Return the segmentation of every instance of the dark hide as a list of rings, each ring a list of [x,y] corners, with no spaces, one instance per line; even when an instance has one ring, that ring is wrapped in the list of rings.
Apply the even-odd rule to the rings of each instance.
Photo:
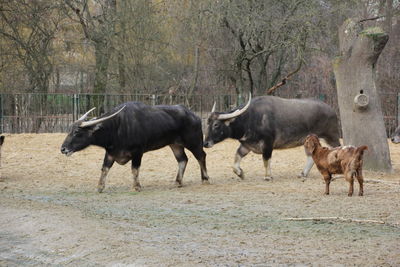
[[[313,133],[326,140],[328,144],[335,147],[340,145],[337,117],[335,111],[326,104],[320,101],[309,99],[287,99],[271,96],[261,96],[253,99],[247,111],[235,118],[226,120],[218,120],[218,115],[227,113],[213,112],[208,119],[208,127],[204,144],[205,147],[210,147],[219,142],[227,138],[237,139],[241,144],[238,150],[235,160],[236,168],[235,173],[243,178],[243,173],[239,166],[240,159],[246,155],[251,151],[263,155],[264,164],[267,164],[272,154],[273,149],[292,148],[303,144],[308,134]],[[303,171],[302,176],[307,176],[308,173],[310,168]],[[309,164],[312,166],[312,160]]]
[[[131,160],[136,190],[140,190],[140,186],[138,178],[137,178],[142,156],[145,152],[158,149],[168,145],[170,145],[176,158],[179,163],[179,170],[176,181],[180,186],[187,159],[184,148],[190,150],[199,162],[201,169],[202,182],[208,180],[205,161],[206,155],[203,148],[201,121],[198,117],[183,106],[148,106],[142,103],[134,102],[129,102],[116,107],[113,112],[101,116],[105,117],[117,111],[125,106],[123,110],[115,116],[98,124],[84,128],[80,127],[83,121],[78,121],[73,124],[70,133],[66,138],[61,148],[61,152],[68,155],[85,148],[90,145],[94,145],[102,147],[106,150],[99,186],[99,193],[104,189],[105,176],[115,161],[120,164],[125,164]]]

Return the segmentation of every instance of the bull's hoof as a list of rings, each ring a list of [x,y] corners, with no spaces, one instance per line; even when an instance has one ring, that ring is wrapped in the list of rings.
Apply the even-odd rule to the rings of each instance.
[[[137,192],[140,192],[141,190],[141,186],[139,185],[135,185],[134,187],[133,185],[133,190]]]
[[[210,185],[210,183],[208,179],[203,179],[202,182],[203,185]]]
[[[99,185],[97,189],[98,193],[102,193],[105,187],[104,185]]]
[[[183,185],[181,181],[175,181],[175,183],[178,188],[182,188],[183,186]]]
[[[273,181],[273,177],[271,176],[265,176],[264,179],[266,181]]]
[[[308,175],[306,175],[302,172],[296,176],[298,177],[296,178],[303,178],[303,179],[308,177],[306,176]]]
[[[241,168],[237,169],[238,168],[233,168],[233,172],[243,180],[245,178],[243,170]]]

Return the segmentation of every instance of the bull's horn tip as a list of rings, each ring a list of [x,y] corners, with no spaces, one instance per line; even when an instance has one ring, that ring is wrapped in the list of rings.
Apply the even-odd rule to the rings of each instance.
[[[216,106],[216,101],[215,101],[212,108],[211,113],[215,112]]]

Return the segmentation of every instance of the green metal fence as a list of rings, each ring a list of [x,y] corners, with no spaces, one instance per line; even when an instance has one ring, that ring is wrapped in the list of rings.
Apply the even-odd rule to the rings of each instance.
[[[170,105],[181,104],[187,106],[199,116],[203,121],[203,126],[214,102],[217,102],[217,110],[222,111],[226,111],[235,107],[237,102],[237,95],[194,95],[190,97],[183,95],[128,94],[82,94],[33,93],[29,94],[0,94],[0,128],[1,132],[10,133],[43,133],[66,132],[71,124],[81,116],[85,112],[93,107],[97,107],[92,116],[98,116],[105,112],[122,103],[129,101],[137,101],[152,105]],[[399,122],[400,110],[400,94],[381,94],[382,109],[388,136],[393,132]],[[315,97],[327,103],[335,108],[338,112],[336,95],[320,95]]]
[[[82,94],[59,94],[55,93],[51,94],[31,93],[33,94],[0,94],[0,128],[1,132],[12,133],[43,133],[66,132],[71,124],[92,107],[96,107],[96,109],[91,115],[96,117],[122,103],[130,101],[137,101],[145,103],[149,105],[170,105],[181,104],[187,106],[200,117],[205,120],[212,107],[215,100],[218,110],[228,110],[235,107],[236,97],[232,95],[223,95],[213,96],[195,95],[188,97],[181,95],[127,94],[116,95]]]

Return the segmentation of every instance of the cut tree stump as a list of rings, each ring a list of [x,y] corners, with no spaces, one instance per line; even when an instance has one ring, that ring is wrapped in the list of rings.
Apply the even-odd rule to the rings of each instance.
[[[377,60],[388,40],[389,36],[379,28],[374,28],[362,29],[362,24],[349,19],[339,28],[340,56],[334,60],[333,65],[336,82],[340,115],[343,134],[343,140],[345,145],[368,145],[368,150],[364,155],[364,168],[369,170],[391,172],[392,168],[390,158],[390,154],[382,112],[379,94],[375,84],[376,66]]]

